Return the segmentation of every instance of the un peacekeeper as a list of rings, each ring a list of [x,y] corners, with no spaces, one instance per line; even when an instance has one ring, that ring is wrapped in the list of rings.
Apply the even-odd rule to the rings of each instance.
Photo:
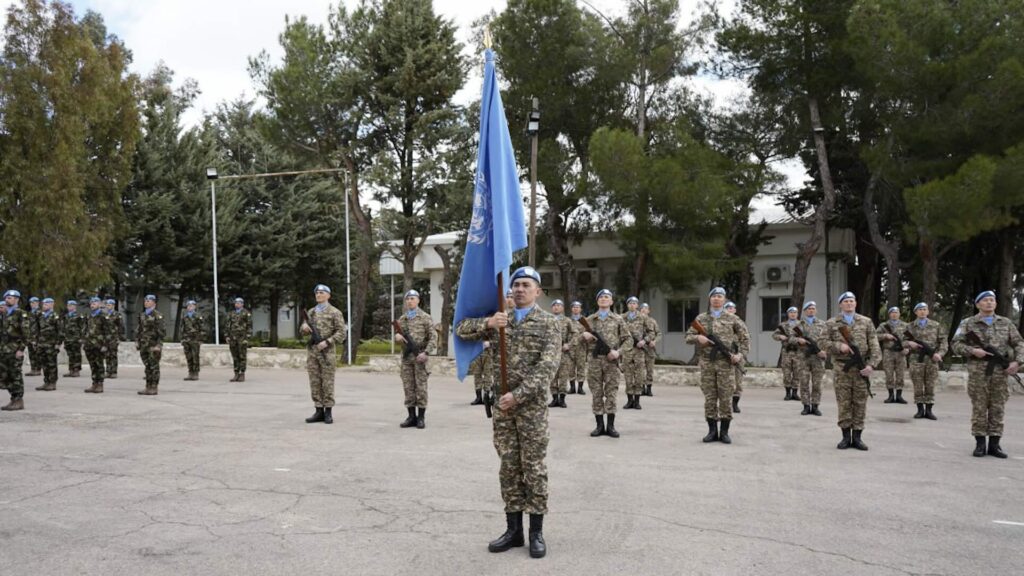
[[[929,319],[929,306],[924,302],[919,302],[914,308],[916,320],[910,324],[908,330],[917,342],[904,339],[903,344],[910,354],[909,359],[910,374],[914,389],[914,400],[918,410],[913,418],[937,420],[933,412],[935,383],[938,379],[938,371],[944,357],[948,351],[948,344],[944,328],[939,322]],[[930,356],[924,354],[919,341],[935,352]]]
[[[165,325],[163,316],[156,308],[157,299],[155,295],[150,294],[145,296],[143,312],[139,315],[138,326],[136,332],[136,345],[145,368],[145,389],[136,392],[140,395],[157,395],[160,376],[160,362],[163,341],[165,334]]]
[[[509,391],[500,397],[493,415],[494,446],[501,460],[499,479],[505,507],[507,530],[488,545],[490,552],[501,552],[524,545],[523,512],[530,514],[529,547],[531,557],[540,558],[546,556],[546,544],[542,533],[544,516],[547,512],[548,478],[545,458],[549,439],[546,389],[560,367],[561,341],[557,319],[535,304],[541,292],[539,272],[530,267],[523,267],[512,273],[511,280],[515,303],[511,313],[499,311],[489,318],[468,318],[459,323],[455,332],[466,341],[488,338],[496,342],[498,328],[506,327]],[[495,366],[495,380],[500,382],[500,366]]]
[[[186,304],[186,311],[182,317],[181,340],[188,367],[188,375],[183,379],[187,381],[197,381],[200,370],[200,348],[206,333],[205,319],[197,310],[197,302],[189,299]]]
[[[637,297],[631,295],[627,300],[627,312],[623,318],[624,325],[631,338],[633,345],[623,354],[623,371],[625,378],[625,385],[627,396],[627,403],[623,409],[642,409],[640,402],[640,395],[645,391],[646,373],[646,354],[644,347],[649,340],[648,325],[644,316],[639,313],[639,301]]]
[[[3,337],[0,346],[0,362],[3,366],[2,375],[4,384],[10,395],[10,402],[4,406],[0,410],[15,411],[24,409],[23,397],[24,393],[23,366],[25,351],[28,344],[31,331],[31,314],[18,306],[21,295],[18,290],[7,290],[4,295],[4,299],[7,309],[3,321]]]
[[[873,323],[868,317],[856,313],[856,297],[852,292],[846,291],[838,298],[840,313],[828,321],[829,340],[834,358],[833,372],[838,414],[838,425],[842,430],[843,438],[836,448],[843,450],[852,447],[861,450],[869,450],[862,440],[869,390],[869,379],[876,367],[881,361],[882,353]],[[866,367],[858,371],[856,367],[845,371],[846,364],[852,361],[852,350],[841,334],[840,328],[844,326],[849,329],[853,344],[859,349]]]
[[[597,295],[598,310],[587,319],[590,326],[603,340],[603,345],[594,333],[584,331],[583,338],[593,345],[588,371],[588,381],[593,395],[592,408],[595,415],[596,427],[591,433],[592,437],[606,435],[617,439],[621,434],[615,429],[615,416],[617,408],[616,397],[622,374],[619,362],[624,353],[633,347],[632,339],[621,317],[611,311],[614,296],[609,289],[601,289]],[[605,417],[607,413],[607,427],[605,427]]]
[[[111,326],[111,331],[109,337],[109,341],[106,347],[106,379],[116,379],[118,371],[118,359],[119,345],[125,336],[125,319],[121,312],[116,309],[116,299],[107,299],[105,302],[105,311],[108,322]]]
[[[226,332],[227,340],[232,357],[235,376],[228,381],[232,382],[245,382],[248,341],[252,331],[252,317],[250,312],[244,308],[244,300],[237,296],[234,300],[234,308],[227,316],[227,323]]]
[[[972,404],[972,433],[976,439],[975,457],[981,457],[986,454],[1001,458],[1007,458],[1007,454],[1000,448],[1000,440],[1003,434],[1004,412],[1009,393],[1007,376],[1016,375],[1024,358],[1024,343],[1018,330],[1010,319],[995,314],[997,302],[994,291],[983,291],[974,299],[978,314],[963,320],[954,335],[952,343],[953,351],[968,360],[968,391]],[[1004,369],[997,364],[990,377],[985,374],[992,354],[984,350],[984,346],[990,346],[1009,360],[1008,367]],[[981,340],[982,348],[967,340],[970,333]],[[986,450],[985,438],[988,434],[988,445]]]
[[[742,364],[734,365],[735,377],[735,386],[732,398],[732,410],[733,414],[742,412],[739,405],[743,390],[742,383],[744,376],[743,368]],[[731,301],[727,301],[724,306],[724,310],[729,313],[736,315],[737,309],[735,303]]]
[[[572,371],[570,377],[570,385],[569,394],[575,393],[581,395],[586,395],[584,384],[588,369],[588,350],[589,346],[587,340],[581,337],[573,347],[570,352],[572,363]],[[571,318],[575,325],[576,330],[581,334],[585,331],[580,323],[583,311],[582,303],[578,301],[574,301],[571,305]]]
[[[893,306],[888,309],[888,321],[880,325],[876,331],[881,346],[883,346],[882,363],[885,373],[888,396],[884,403],[894,403],[907,404],[907,400],[903,399],[904,371],[909,351],[902,343],[903,334],[909,325],[900,319],[900,311],[898,307]]]
[[[82,365],[82,341],[85,331],[87,319],[77,312],[77,300],[67,300],[66,305],[66,311],[63,317],[64,341],[64,348],[68,358],[68,373],[64,374],[65,377],[80,377]]]
[[[480,405],[484,403],[483,394],[489,394],[493,381],[493,349],[489,340],[484,340],[482,344],[484,348],[482,352],[472,361],[469,367],[469,373],[474,376],[475,399],[469,405]]]
[[[796,307],[792,306],[787,309],[787,319],[779,325],[771,337],[781,343],[781,367],[786,394],[784,400],[802,401],[797,391],[799,383],[799,376],[798,372],[802,354],[797,343],[797,337],[792,330],[799,325],[799,311]]]
[[[29,300],[30,328],[29,339],[27,345],[28,356],[30,368],[28,373],[24,376],[36,376],[41,375],[41,367],[40,357],[37,351],[37,347],[36,343],[38,336],[38,319],[41,313],[40,304],[40,299],[33,295]]]
[[[724,310],[726,291],[721,287],[715,287],[709,293],[710,310],[699,315],[696,320],[709,335],[716,335],[728,349],[735,351],[727,356],[716,351],[713,359],[712,351],[716,350],[711,339],[699,333],[691,326],[686,331],[686,343],[698,345],[701,387],[705,397],[705,414],[710,432],[703,438],[703,442],[721,441],[726,444],[731,444],[729,433],[732,416],[732,400],[735,386],[736,366],[740,366],[749,352],[749,334],[745,324],[735,315]],[[722,426],[719,432],[719,420]]]
[[[647,326],[648,340],[643,347],[645,354],[645,378],[646,386],[642,394],[649,397],[653,396],[652,386],[653,386],[653,371],[657,354],[656,346],[661,336],[660,328],[656,320],[650,316],[650,307],[648,303],[642,303],[640,307],[640,312],[646,320]]]
[[[409,290],[405,295],[405,312],[398,321],[403,331],[412,341],[419,350],[416,355],[408,354],[403,351],[401,367],[401,376],[405,398],[404,403],[408,413],[407,418],[399,426],[403,428],[415,427],[419,429],[425,428],[425,412],[428,400],[428,357],[436,352],[437,334],[430,316],[419,308],[420,296],[416,290]],[[396,342],[405,346],[407,342],[400,332],[395,335]]]
[[[109,334],[113,328],[106,315],[102,302],[98,296],[92,296],[90,300],[90,314],[86,320],[83,341],[84,350],[90,367],[92,386],[83,391],[87,393],[103,393],[105,371],[104,364],[107,357],[106,352],[110,338]]]
[[[39,363],[42,368],[44,380],[43,385],[35,388],[39,391],[52,391],[56,390],[58,371],[57,361],[59,348],[63,340],[63,328],[60,316],[53,311],[54,303],[53,298],[46,297],[42,302],[41,310],[37,318],[36,353],[39,357]]]
[[[307,359],[307,369],[311,394],[315,409],[314,415],[304,420],[308,423],[323,422],[327,424],[333,424],[332,410],[335,402],[336,345],[345,343],[346,337],[346,324],[342,312],[330,304],[331,289],[323,284],[318,284],[314,289],[314,296],[317,304],[307,312],[308,322],[302,324],[299,331],[311,337],[308,344]],[[315,342],[312,336],[314,328],[320,341]]]
[[[822,382],[824,375],[827,350],[830,346],[827,322],[816,318],[816,302],[809,301],[804,304],[803,309],[804,316],[801,321],[800,328],[803,335],[797,341],[804,350],[802,358],[802,364],[800,372],[800,392],[803,398],[804,406],[801,415],[810,415],[823,416],[819,409],[821,394]],[[819,353],[810,355],[805,348],[813,341],[819,348]]]
[[[572,364],[571,349],[578,342],[580,330],[576,327],[580,325],[564,315],[564,301],[557,299],[552,302],[552,314],[556,317],[561,337],[561,359],[558,371],[550,386],[552,396],[552,400],[548,407],[557,407],[566,408],[565,396],[568,392],[568,381],[571,376]]]

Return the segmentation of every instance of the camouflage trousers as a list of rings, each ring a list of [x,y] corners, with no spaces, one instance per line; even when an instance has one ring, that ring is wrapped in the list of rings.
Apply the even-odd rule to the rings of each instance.
[[[734,392],[737,367],[727,360],[717,360],[713,362],[701,362],[700,367],[700,386],[705,398],[704,406],[706,419],[717,420],[732,420],[732,397]]]
[[[734,366],[734,387],[733,396],[737,398],[742,397],[743,388],[742,384],[744,376],[744,374],[740,366]]]
[[[581,384],[587,379],[589,356],[586,345],[578,345],[571,350],[572,366],[572,370],[569,379]]]
[[[155,350],[150,346],[144,346],[139,350],[141,359],[144,365],[145,381],[147,386],[158,386],[160,378],[160,360],[162,353],[162,349]]]
[[[564,394],[568,394],[568,383],[573,367],[572,359],[567,352],[562,355],[558,371],[550,385],[550,391],[552,395]]]
[[[36,372],[41,370],[40,356],[38,352],[38,347],[34,344],[28,344],[25,351],[28,356],[30,371],[32,372]]]
[[[493,363],[487,350],[485,350],[471,362],[469,369],[469,373],[474,376],[474,386],[475,390],[487,390],[492,386],[494,372],[493,367]]]
[[[797,388],[799,385],[799,371],[802,363],[803,355],[800,351],[791,351],[783,350],[780,361],[784,387],[789,388]]]
[[[547,406],[542,399],[532,399],[507,412],[495,407],[493,415],[493,442],[500,460],[499,480],[506,513],[523,512],[530,514],[547,514],[548,476],[545,460],[549,439]]]
[[[934,404],[934,394],[935,385],[938,379],[938,367],[930,358],[920,362],[916,361],[912,361],[909,370],[914,389],[914,403]]]
[[[816,356],[807,356],[805,355],[803,359],[799,374],[799,392],[804,404],[810,404],[817,405],[821,403],[822,383],[825,371],[824,361],[820,358]]]
[[[863,430],[865,425],[866,409],[868,398],[868,387],[863,377],[855,369],[848,372],[841,371],[840,363],[836,363],[837,368],[833,370],[835,394],[836,394],[838,418],[838,426],[843,429],[850,428],[854,430]]]
[[[189,374],[198,374],[200,370],[200,342],[196,341],[183,341],[182,344],[187,363]]]
[[[895,389],[902,390],[904,385],[906,356],[899,352],[884,348],[882,366],[885,373],[887,389]]]
[[[403,359],[401,365],[401,377],[404,393],[404,404],[407,408],[411,407],[426,408],[428,400],[428,377],[430,373],[428,369],[427,363],[417,363],[413,357],[408,360]]]
[[[971,431],[973,436],[1003,436],[1005,405],[1009,396],[1008,380],[1005,371],[998,369],[990,376],[985,375],[986,362],[973,360],[968,360],[968,392],[972,405]]]
[[[23,371],[24,357],[18,358],[14,351],[4,351],[0,356],[0,361],[3,365],[3,382],[10,395],[11,399],[18,399],[24,397],[24,386]]]
[[[67,341],[63,344],[68,358],[69,371],[74,372],[81,371],[82,365],[82,345],[80,341]]]
[[[229,342],[229,347],[232,357],[233,366],[235,374],[244,374],[246,370],[246,366],[248,342],[243,340],[233,340]]]
[[[656,353],[652,349],[648,349],[645,355],[645,378],[647,386],[653,385],[654,373],[654,369],[656,357]]]
[[[315,407],[333,407],[335,403],[335,388],[336,354],[331,346],[325,352],[312,349],[307,350],[307,370],[312,401]]]
[[[86,356],[90,369],[92,384],[103,384],[105,373],[104,363],[106,358],[106,354],[101,348],[87,345],[85,349]]]
[[[58,356],[59,348],[56,346],[37,346],[36,353],[39,357],[39,364],[42,371],[44,384],[56,384],[58,376]]]
[[[617,402],[616,398],[622,372],[617,361],[610,361],[605,357],[593,358],[589,359],[587,380],[592,394],[592,408],[594,415],[615,414],[617,410]]]
[[[625,387],[627,395],[640,395],[646,383],[646,368],[645,359],[646,353],[641,349],[634,348],[627,351],[623,356],[623,372],[625,379]]]
[[[107,348],[105,361],[106,373],[108,377],[116,376],[118,371],[118,356],[119,342],[115,341],[107,344]]]

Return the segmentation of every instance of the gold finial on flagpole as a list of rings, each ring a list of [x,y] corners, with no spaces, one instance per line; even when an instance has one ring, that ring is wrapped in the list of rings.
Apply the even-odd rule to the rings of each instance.
[[[485,26],[483,34],[483,44],[486,49],[491,49],[493,45],[493,41],[492,36],[490,30],[489,24]]]

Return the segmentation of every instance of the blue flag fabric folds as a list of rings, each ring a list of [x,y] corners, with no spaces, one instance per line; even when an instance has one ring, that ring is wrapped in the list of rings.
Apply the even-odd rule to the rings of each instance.
[[[466,239],[466,248],[457,296],[454,323],[456,327],[462,319],[488,316],[497,310],[499,294],[496,275],[510,268],[514,252],[526,248],[528,243],[523,206],[519,188],[519,175],[514,156],[512,144],[497,82],[493,51],[488,48],[485,52],[485,64],[480,116],[479,146],[472,216]],[[454,346],[458,377],[461,381],[468,374],[469,364],[482,352],[482,343],[478,341],[464,341],[455,335]]]

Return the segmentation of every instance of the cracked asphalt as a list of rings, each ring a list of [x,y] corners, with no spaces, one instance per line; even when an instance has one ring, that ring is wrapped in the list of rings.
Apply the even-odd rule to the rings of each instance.
[[[27,378],[26,411],[0,414],[0,562],[1,575],[374,574],[726,574],[963,575],[1019,573],[1024,563],[1024,422],[1020,395],[1010,399],[1006,423],[1008,460],[971,457],[970,406],[965,392],[945,392],[936,399],[937,422],[910,419],[914,406],[884,405],[881,394],[870,402],[865,440],[870,452],[838,451],[833,391],[824,391],[823,417],[799,416],[799,402],[782,402],[782,390],[748,389],[732,430],[733,445],[703,444],[702,398],[696,388],[661,387],[638,410],[619,411],[620,439],[591,438],[590,396],[569,396],[567,409],[551,409],[550,509],[545,525],[549,557],[532,561],[524,548],[490,555],[485,544],[505,529],[495,456],[482,408],[468,406],[472,386],[445,377],[432,380],[426,430],[398,429],[405,415],[398,376],[339,370],[334,426],[302,422],[312,412],[304,371],[250,370],[244,384],[227,383],[230,371],[206,369],[198,382],[182,382],[183,371],[165,368],[159,397],[140,397],[142,368],[124,366],[102,395],[82,394],[89,378],[60,379],[57,392],[35,392],[40,378]]]

